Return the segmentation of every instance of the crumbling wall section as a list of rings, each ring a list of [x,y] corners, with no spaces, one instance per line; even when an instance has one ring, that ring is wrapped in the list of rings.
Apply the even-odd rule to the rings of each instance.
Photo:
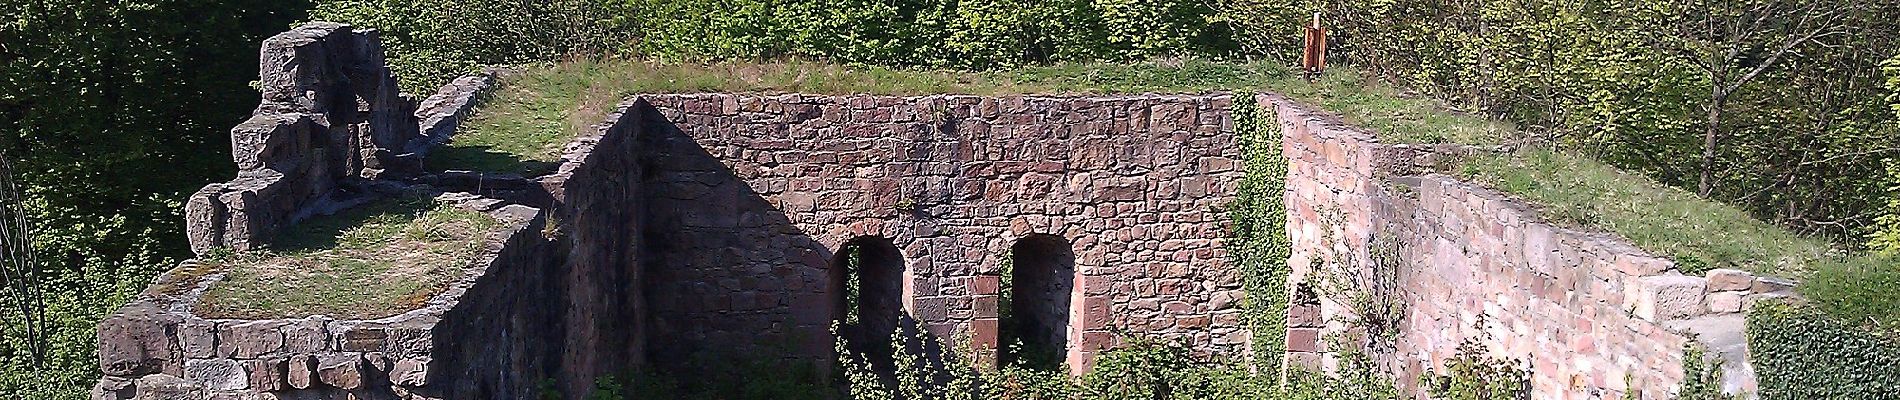
[[[545,349],[561,340],[560,326],[554,322],[552,275],[541,232],[545,220],[538,209],[455,194],[440,198],[459,202],[460,207],[486,212],[506,227],[489,234],[483,255],[468,261],[478,265],[418,309],[375,320],[337,320],[322,316],[265,320],[209,319],[194,315],[190,309],[197,296],[218,280],[218,273],[202,274],[190,263],[161,277],[153,289],[100,323],[98,331],[100,365],[104,376],[93,389],[92,399],[241,399],[264,398],[330,399],[366,398],[413,399],[534,398],[540,382],[553,376],[555,356]]]
[[[1739,335],[1743,298],[1782,296],[1787,287],[1731,270],[1712,271],[1707,278],[1681,274],[1672,261],[1650,254],[1613,235],[1567,227],[1541,219],[1533,208],[1498,192],[1431,171],[1449,157],[1477,150],[1462,146],[1388,145],[1330,115],[1269,95],[1261,104],[1273,104],[1284,133],[1284,150],[1290,166],[1287,197],[1294,305],[1289,309],[1288,363],[1331,368],[1336,360],[1322,336],[1383,330],[1394,333],[1395,342],[1375,345],[1377,338],[1348,343],[1365,346],[1396,375],[1402,386],[1416,386],[1418,375],[1442,371],[1461,343],[1470,339],[1488,351],[1480,356],[1512,360],[1530,374],[1532,398],[1614,398],[1637,394],[1644,398],[1667,398],[1683,381],[1684,346],[1695,340],[1688,332]],[[1401,315],[1367,318],[1379,305],[1348,299],[1368,285],[1333,285],[1354,274],[1393,274],[1394,289],[1371,297],[1402,302]],[[1745,370],[1744,349],[1719,348],[1714,350]],[[1730,382],[1731,392],[1751,388],[1752,380]],[[1707,321],[1720,333],[1703,331],[1687,326]],[[1354,321],[1386,321],[1389,326],[1371,328]]]
[[[232,153],[239,170],[236,179],[206,186],[186,199],[187,233],[193,251],[201,255],[219,247],[242,251],[261,248],[276,232],[310,215],[327,213],[361,203],[367,193],[357,183],[364,179],[408,177],[420,173],[421,159],[429,148],[445,139],[492,80],[492,72],[456,80],[418,109],[416,102],[399,93],[397,83],[386,66],[378,33],[335,23],[312,22],[267,39],[261,47],[259,87],[263,97],[252,117],[232,130]]]

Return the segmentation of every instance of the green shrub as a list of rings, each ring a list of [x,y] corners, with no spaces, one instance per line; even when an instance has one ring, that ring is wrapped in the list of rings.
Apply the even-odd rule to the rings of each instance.
[[[1857,324],[1839,320],[1809,305],[1796,303],[1758,305],[1748,314],[1747,338],[1752,364],[1757,375],[1761,398],[1767,400],[1792,399],[1885,399],[1900,398],[1900,340],[1870,331]]]
[[[1473,337],[1460,343],[1454,356],[1446,361],[1444,375],[1434,376],[1429,373],[1421,375],[1421,382],[1433,399],[1454,400],[1508,400],[1529,399],[1530,373],[1525,369],[1520,369],[1515,361],[1488,357],[1482,344]]]

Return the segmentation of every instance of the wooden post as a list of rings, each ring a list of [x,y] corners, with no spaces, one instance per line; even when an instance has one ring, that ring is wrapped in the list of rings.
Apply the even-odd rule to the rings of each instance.
[[[1321,26],[1320,13],[1315,12],[1310,26],[1305,28],[1305,43],[1302,61],[1303,71],[1307,79],[1311,80],[1320,75],[1325,70],[1326,42],[1326,30]]]

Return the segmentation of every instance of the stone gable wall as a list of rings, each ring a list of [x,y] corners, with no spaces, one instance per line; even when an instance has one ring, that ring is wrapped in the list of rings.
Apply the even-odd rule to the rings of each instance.
[[[641,144],[645,160],[647,282],[652,360],[694,360],[703,353],[772,354],[757,351],[776,347],[806,358],[827,359],[831,353],[829,325],[841,292],[827,278],[834,254],[849,240],[867,235],[889,239],[904,258],[902,299],[907,319],[944,339],[965,333],[976,345],[995,348],[998,332],[998,272],[1017,240],[1033,234],[1055,235],[1074,247],[1076,276],[1071,303],[1067,356],[1077,367],[1115,340],[1110,328],[1181,339],[1208,354],[1240,355],[1249,339],[1239,319],[1240,284],[1222,249],[1222,206],[1232,199],[1239,178],[1227,96],[989,97],[947,95],[912,97],[702,94],[640,96],[656,113]]]

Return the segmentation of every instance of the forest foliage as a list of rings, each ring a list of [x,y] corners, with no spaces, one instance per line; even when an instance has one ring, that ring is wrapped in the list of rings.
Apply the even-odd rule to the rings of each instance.
[[[1466,112],[1504,119],[1534,134],[1513,141],[1571,149],[1667,184],[1740,206],[1764,220],[1832,239],[1844,248],[1900,251],[1900,42],[1900,2],[1841,0],[831,0],[307,0],[0,0],[0,95],[0,150],[14,161],[33,215],[54,328],[49,363],[33,369],[12,323],[0,343],[0,393],[77,399],[94,377],[92,325],[185,253],[179,202],[187,192],[231,176],[226,133],[254,107],[258,42],[300,20],[324,18],[379,29],[407,92],[425,93],[453,76],[483,66],[604,55],[679,61],[797,58],[896,68],[992,70],[1070,61],[1123,61],[1181,57],[1290,62],[1297,52],[1299,28],[1318,11],[1331,29],[1333,62],[1349,64]]]

